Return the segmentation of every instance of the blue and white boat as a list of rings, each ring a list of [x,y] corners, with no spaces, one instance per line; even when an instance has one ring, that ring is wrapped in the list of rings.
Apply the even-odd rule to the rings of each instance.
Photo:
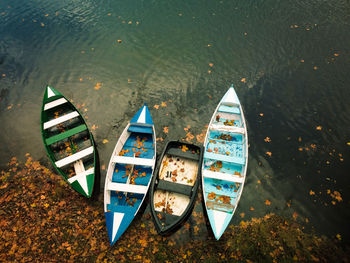
[[[218,241],[231,221],[239,201],[243,190],[246,175],[248,160],[248,140],[246,124],[241,105],[233,86],[231,86],[219,103],[211,119],[206,135],[204,143],[204,155],[202,167],[202,184],[204,200],[207,213],[213,233]]]
[[[111,246],[116,242],[129,226],[141,206],[149,188],[154,169],[156,157],[156,138],[154,126],[148,107],[145,104],[136,114],[128,124],[121,135],[115,147],[112,155],[109,164],[105,181],[104,200],[104,204],[105,218]]]

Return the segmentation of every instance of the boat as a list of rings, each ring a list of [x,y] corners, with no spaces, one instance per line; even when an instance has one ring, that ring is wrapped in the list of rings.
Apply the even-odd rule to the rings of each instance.
[[[219,240],[232,219],[242,194],[247,170],[248,160],[248,140],[246,123],[241,104],[235,91],[232,85],[223,97],[217,107],[209,123],[204,143],[204,154],[202,168],[202,185],[205,207],[213,233],[216,239]]]
[[[145,104],[135,115],[127,125],[121,135],[113,151],[109,164],[105,181],[104,196],[104,208],[107,230],[111,246],[115,243],[126,230],[134,218],[141,206],[145,198],[149,188],[155,166],[156,156],[156,137],[154,125],[148,108]]]
[[[87,124],[82,116],[72,103],[59,92],[50,86],[47,86],[44,95],[41,113],[41,130],[43,142],[49,157],[57,171],[72,188],[84,196],[90,198],[93,191],[95,176],[95,166],[97,155],[93,137],[88,128]]]
[[[200,182],[200,178],[202,158],[203,151],[201,147],[190,144],[177,141],[169,141],[164,149],[156,168],[152,181],[150,191],[150,197],[151,211],[158,234],[165,235],[171,233],[181,225],[191,213],[195,202]]]

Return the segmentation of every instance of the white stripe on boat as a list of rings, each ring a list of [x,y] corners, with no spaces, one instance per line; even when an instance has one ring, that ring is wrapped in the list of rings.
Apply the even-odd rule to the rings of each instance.
[[[109,182],[108,185],[108,190],[114,191],[127,192],[133,193],[146,194],[148,189],[148,187],[143,185],[138,185],[119,183]]]
[[[146,123],[146,107],[144,106],[142,111],[137,121],[137,123]]]
[[[64,98],[59,98],[61,99],[55,100],[53,101],[45,104],[44,108],[45,112],[47,110],[63,104],[67,102],[68,101]]]
[[[113,223],[112,239],[113,241],[115,237],[122,221],[124,216],[124,213],[114,212]]]
[[[211,210],[213,211],[213,215],[215,224],[216,236],[219,236],[221,233],[221,231],[228,213],[220,211],[215,210]]]
[[[236,133],[245,134],[245,129],[240,127],[231,126],[219,125],[213,124],[211,125],[210,126],[210,130],[213,130],[224,131]]]
[[[76,153],[65,158],[55,162],[55,165],[59,168],[60,168],[74,162],[87,156],[93,153],[93,146],[90,146],[90,147]]]
[[[235,91],[233,88],[229,88],[229,89],[224,96],[221,101],[221,104],[225,105],[234,106],[239,106],[240,104],[239,100]]]
[[[43,128],[44,126],[44,130],[52,127],[69,120],[71,119],[79,116],[79,113],[76,111],[70,113],[57,118],[44,123]]]
[[[241,177],[238,175],[229,174],[225,173],[217,172],[210,171],[206,169],[205,168],[202,172],[203,177],[227,181],[237,183],[242,183],[244,182],[244,178],[243,176]]]
[[[56,94],[52,91],[50,87],[47,87],[48,91],[47,96],[49,98],[53,96],[56,96]]]
[[[83,177],[85,177],[90,174],[93,174],[94,172],[94,168],[91,168],[87,170],[78,174],[77,174],[74,176],[68,179],[69,183],[73,183],[74,181],[78,180]]]
[[[118,156],[114,156],[112,162],[117,163],[130,164],[146,166],[154,166],[155,161],[154,159],[140,158],[130,157]]]
[[[84,177],[80,177],[77,179],[80,185],[86,194],[89,195],[88,190],[87,178],[85,175]]]

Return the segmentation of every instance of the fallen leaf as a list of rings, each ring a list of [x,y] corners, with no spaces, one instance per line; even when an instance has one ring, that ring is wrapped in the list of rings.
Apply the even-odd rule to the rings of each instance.
[[[244,83],[246,83],[246,78],[242,78],[240,81]]]
[[[96,83],[95,87],[94,88],[95,90],[99,90],[101,88],[102,84],[103,83]]]
[[[322,130],[322,126],[318,126],[317,125],[316,130]]]
[[[268,156],[272,156],[272,153],[271,152],[267,152],[266,153]]]
[[[161,107],[166,107],[167,106],[166,102],[161,102]]]
[[[155,109],[159,109],[159,105],[155,105],[153,106]]]
[[[266,142],[271,142],[271,139],[268,137],[267,137],[263,140]]]
[[[209,63],[209,66],[212,67],[213,67],[213,63]]]
[[[265,203],[265,205],[270,206],[271,204],[272,203],[268,200],[266,200]]]
[[[293,219],[296,220],[298,216],[298,215],[295,211],[293,214]]]
[[[108,143],[109,141],[106,139],[105,139],[101,142],[104,144]]]
[[[311,195],[315,195],[315,192],[311,190],[310,190],[309,194]]]
[[[163,126],[163,131],[164,133],[168,133],[168,127],[166,125],[164,128]]]

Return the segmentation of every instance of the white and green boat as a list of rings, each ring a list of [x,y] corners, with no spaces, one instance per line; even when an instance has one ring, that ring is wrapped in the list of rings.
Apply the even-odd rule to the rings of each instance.
[[[96,156],[96,151],[93,138],[82,116],[72,103],[59,92],[48,85],[44,95],[41,116],[41,129],[43,141],[49,157],[57,171],[62,175],[64,179],[74,189],[78,192],[87,197],[91,197],[94,184]]]

